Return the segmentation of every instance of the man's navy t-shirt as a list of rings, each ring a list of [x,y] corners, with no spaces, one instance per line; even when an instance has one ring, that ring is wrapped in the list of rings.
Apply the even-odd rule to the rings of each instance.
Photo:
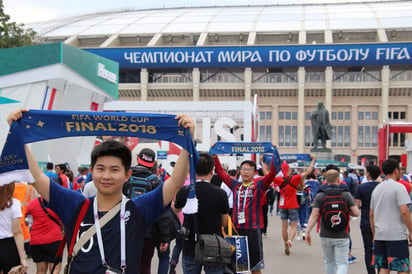
[[[126,273],[140,273],[140,260],[142,253],[144,237],[147,227],[157,219],[166,209],[163,205],[163,184],[153,191],[137,197],[133,199],[126,204],[125,216],[126,232]],[[48,205],[59,217],[65,226],[65,230],[68,243],[70,243],[78,214],[85,198],[80,193],[66,189],[56,184],[50,184],[50,201]],[[71,264],[70,273],[105,273],[106,269],[102,264],[96,233],[82,248]],[[120,270],[120,215],[118,212],[114,218],[107,223],[102,229],[102,235],[105,257],[108,265],[113,268]],[[78,237],[94,224],[93,209],[94,196],[90,201],[88,209],[80,226]],[[100,218],[105,214],[99,211]]]
[[[357,199],[361,200],[361,217],[360,226],[369,226],[370,224],[369,214],[370,210],[370,205],[372,192],[379,183],[380,182],[373,181],[369,181],[369,182],[358,185],[354,198]]]

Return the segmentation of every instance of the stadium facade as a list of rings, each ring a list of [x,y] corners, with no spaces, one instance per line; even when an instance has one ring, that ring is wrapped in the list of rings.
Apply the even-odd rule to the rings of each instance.
[[[337,159],[360,163],[364,160],[377,162],[378,150],[378,128],[386,121],[412,121],[412,3],[408,1],[367,1],[369,2],[279,4],[265,5],[198,7],[116,11],[86,15],[26,25],[37,31],[39,43],[61,42],[96,53],[119,62],[119,99],[134,101],[216,101],[251,101],[257,93],[260,123],[259,141],[271,141],[278,144],[283,153],[308,153],[312,146],[310,114],[316,107],[318,102],[324,102],[331,115],[331,122],[334,129],[330,145]],[[390,136],[390,155],[398,157],[405,152],[405,143],[411,134],[395,133]]]

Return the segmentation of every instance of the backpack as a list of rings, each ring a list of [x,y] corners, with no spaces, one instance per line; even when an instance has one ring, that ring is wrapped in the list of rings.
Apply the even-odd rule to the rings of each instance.
[[[344,189],[336,188],[329,188],[327,189],[322,189],[319,191],[326,193],[326,194],[322,199],[320,207],[320,215],[319,215],[317,231],[319,232],[320,219],[322,218],[324,223],[324,228],[330,232],[339,232],[345,230],[348,234],[349,230],[350,212],[349,207],[343,194]]]
[[[297,187],[290,183],[290,181],[292,178],[292,176],[287,176],[289,177],[281,177],[283,178],[283,182],[282,183],[279,187],[279,189],[282,189],[286,187],[287,184],[288,186],[288,184],[294,188],[297,189]]]
[[[160,183],[160,182],[156,175],[152,174],[150,174],[150,175],[146,177],[130,176],[130,177],[129,181],[124,184],[123,189],[123,194],[129,198],[130,199],[151,191],[157,187]]]

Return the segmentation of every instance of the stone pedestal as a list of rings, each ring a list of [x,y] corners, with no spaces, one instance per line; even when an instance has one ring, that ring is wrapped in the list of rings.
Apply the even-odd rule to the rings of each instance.
[[[330,161],[334,160],[332,150],[328,148],[313,148],[312,147],[311,152],[316,158],[316,160],[330,160]]]

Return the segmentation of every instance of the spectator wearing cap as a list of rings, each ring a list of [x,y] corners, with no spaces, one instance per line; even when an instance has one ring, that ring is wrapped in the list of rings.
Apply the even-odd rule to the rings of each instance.
[[[83,192],[85,183],[86,183],[87,177],[87,176],[89,169],[86,167],[80,167],[79,169],[80,175],[76,178],[74,183],[73,186],[73,190]]]
[[[154,250],[156,247],[159,260],[157,273],[162,274],[167,274],[169,269],[169,258],[170,250],[169,246],[170,240],[170,213],[167,211],[157,219],[156,222],[149,227],[146,232],[141,261],[142,265],[141,273],[146,274],[150,273],[151,267],[151,261],[154,254]],[[132,168],[132,176],[146,178],[153,174],[156,174],[157,169],[156,154],[151,148],[144,148],[138,153],[137,160],[138,165]],[[156,187],[162,183],[159,178],[155,177],[152,182]]]

